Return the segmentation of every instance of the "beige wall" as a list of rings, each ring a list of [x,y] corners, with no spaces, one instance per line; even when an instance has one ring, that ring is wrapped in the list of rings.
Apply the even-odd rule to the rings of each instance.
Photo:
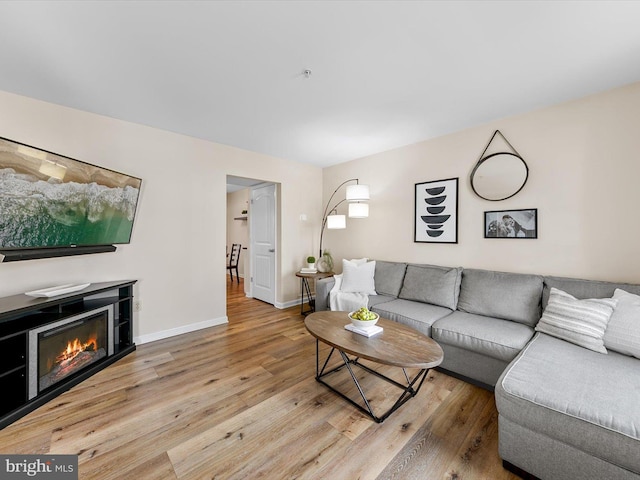
[[[0,136],[143,178],[143,186],[131,244],[120,246],[115,253],[25,261],[0,264],[0,297],[61,284],[127,279],[139,279],[135,292],[143,304],[134,334],[144,341],[210,324],[226,321],[226,264],[224,255],[226,240],[226,175],[263,179],[282,184],[280,203],[281,212],[276,293],[277,304],[281,305],[299,298],[299,283],[294,275],[313,240],[313,230],[298,218],[304,212],[316,223],[320,222],[321,183],[308,183],[307,178],[322,178],[319,168],[254,153],[156,129],[55,105],[0,91]]]
[[[566,276],[640,283],[640,223],[638,211],[640,204],[640,82],[626,87],[521,115],[325,169],[323,186],[325,201],[336,186],[346,179],[356,177],[371,188],[370,217],[366,219],[347,219],[347,229],[326,231],[325,246],[331,249],[340,271],[340,259],[367,256],[371,258]],[[500,130],[524,158],[530,169],[529,179],[523,190],[513,198],[497,202],[485,201],[474,195],[469,185],[469,174],[496,128]],[[459,244],[427,244],[413,243],[414,183],[459,177]],[[483,239],[483,211],[521,208],[538,208],[538,240]]]

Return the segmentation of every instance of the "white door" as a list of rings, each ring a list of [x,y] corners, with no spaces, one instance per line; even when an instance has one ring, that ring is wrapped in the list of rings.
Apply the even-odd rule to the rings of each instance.
[[[269,184],[263,186],[253,187],[251,191],[250,225],[251,265],[251,296],[271,304],[275,304],[275,276],[276,254],[276,184]]]

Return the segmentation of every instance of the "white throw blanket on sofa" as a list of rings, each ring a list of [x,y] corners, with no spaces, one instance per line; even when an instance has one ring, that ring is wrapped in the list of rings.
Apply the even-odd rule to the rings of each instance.
[[[343,274],[334,275],[335,284],[329,294],[329,306],[332,311],[348,311],[348,312],[357,310],[361,307],[368,307],[369,294],[363,293],[345,292],[341,291],[342,280]]]

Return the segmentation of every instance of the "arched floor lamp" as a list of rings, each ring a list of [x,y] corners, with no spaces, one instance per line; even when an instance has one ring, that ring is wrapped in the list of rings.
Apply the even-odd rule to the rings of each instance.
[[[369,206],[366,202],[370,199],[369,190],[369,186],[360,184],[358,179],[350,179],[345,181],[337,187],[329,199],[323,213],[322,225],[320,238],[319,259],[323,254],[322,243],[325,228],[332,229],[342,229],[346,228],[346,216],[338,214],[337,207],[346,201],[349,202],[348,216],[351,218],[365,218],[369,216]],[[350,182],[356,182],[356,184],[347,186],[345,198],[334,205],[330,207],[332,201],[339,189]]]

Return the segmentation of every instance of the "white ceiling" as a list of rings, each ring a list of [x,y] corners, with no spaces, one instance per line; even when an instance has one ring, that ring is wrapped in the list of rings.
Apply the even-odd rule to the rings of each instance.
[[[391,1],[263,1],[83,1],[0,1],[0,90],[288,159],[326,166],[421,141],[496,119],[594,93],[640,80],[640,1]],[[310,79],[303,75],[304,69],[312,69]]]

